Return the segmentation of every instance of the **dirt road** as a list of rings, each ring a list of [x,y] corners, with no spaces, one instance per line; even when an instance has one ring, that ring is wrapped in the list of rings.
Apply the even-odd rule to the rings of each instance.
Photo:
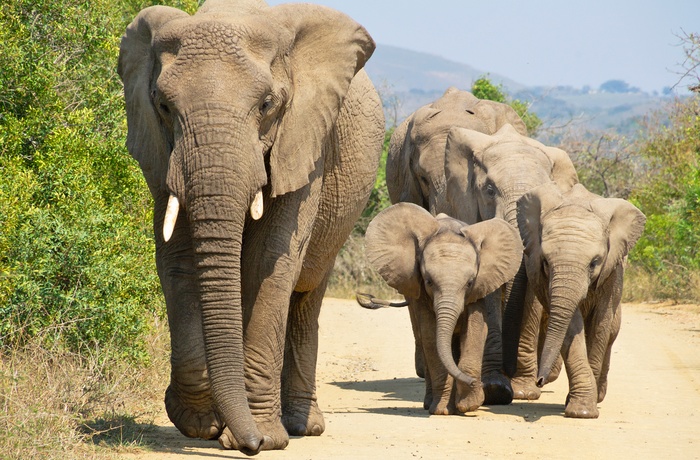
[[[285,451],[262,452],[257,459],[386,459],[486,458],[687,459],[700,458],[700,306],[682,306],[624,305],[622,331],[614,346],[607,398],[599,405],[600,418],[591,421],[563,418],[563,405],[567,391],[566,376],[545,387],[541,399],[535,402],[516,402],[508,406],[484,407],[468,416],[430,416],[422,407],[423,381],[414,376],[412,335],[407,311],[403,309],[364,310],[351,301],[326,299],[321,317],[320,352],[318,368],[319,400],[326,417],[326,432],[320,437],[292,438]],[[153,452],[130,457],[139,460],[184,458],[188,460],[246,458],[239,453],[220,450],[218,443],[193,440],[182,437],[163,415],[158,421],[162,426],[146,436],[156,444]]]

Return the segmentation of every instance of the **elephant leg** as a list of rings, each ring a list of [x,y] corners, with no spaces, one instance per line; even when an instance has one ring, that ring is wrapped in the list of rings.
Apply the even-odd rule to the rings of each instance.
[[[408,306],[409,314],[414,337],[414,364],[416,375],[421,378],[425,378],[426,376],[425,362],[424,358],[420,332],[420,328],[418,322],[415,302],[410,299],[407,299],[409,303]]]
[[[485,388],[480,382],[480,374],[482,370],[484,351],[487,336],[490,332],[486,320],[489,308],[487,299],[481,299],[468,305],[465,314],[465,324],[460,334],[460,354],[458,364],[459,369],[468,375],[475,378],[475,385],[467,386],[460,382],[456,382],[455,402],[457,410],[462,413],[476,410],[485,402]]]
[[[588,361],[596,378],[598,393],[598,403],[603,401],[607,391],[607,376],[609,371],[612,346],[618,335],[621,324],[621,298],[619,294],[611,297],[603,295],[595,309],[590,316],[589,321],[586,325],[586,335],[588,354]],[[603,291],[610,291],[604,287]]]
[[[599,414],[597,406],[598,395],[595,377],[588,361],[583,319],[581,311],[577,309],[566,334],[562,349],[562,354],[569,381],[569,390],[565,410],[565,416],[575,418],[597,418]]]
[[[538,346],[540,330],[544,330],[542,326],[544,308],[534,294],[532,288],[528,286],[524,304],[523,320],[518,348],[517,367],[516,373],[511,381],[514,399],[523,400],[536,400],[541,396],[541,390],[536,386],[538,365]]]
[[[216,410],[212,394],[206,366],[198,290],[196,282],[189,228],[184,214],[180,214],[172,239],[166,244],[162,238],[162,225],[167,196],[156,198],[156,205],[154,211],[154,225],[156,237],[156,260],[159,277],[166,302],[171,341],[171,380],[165,394],[165,404],[168,417],[181,433],[189,437],[209,439],[214,439],[218,437],[224,425]]]
[[[317,436],[323,433],[325,426],[323,415],[317,404],[316,387],[316,370],[318,347],[318,320],[322,302],[328,279],[327,275],[321,285],[312,291],[301,293],[297,292],[293,293],[290,305],[282,379],[282,418],[283,424],[290,435],[301,436]]]
[[[481,372],[481,380],[485,399],[483,403],[487,405],[505,405],[510,404],[513,398],[513,391],[509,379],[502,373],[503,363],[503,355],[502,338],[501,291],[500,289],[483,298],[485,311],[485,320],[488,330],[485,340],[484,354]]]

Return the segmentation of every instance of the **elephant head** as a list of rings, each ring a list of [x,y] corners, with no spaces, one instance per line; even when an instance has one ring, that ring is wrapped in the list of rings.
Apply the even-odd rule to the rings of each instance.
[[[604,198],[587,191],[580,183],[564,194],[555,184],[551,183],[535,188],[518,201],[518,222],[525,245],[526,262],[528,277],[535,284],[537,293],[544,305],[549,305],[549,319],[538,374],[538,386],[544,385],[554,363],[560,352],[575,312],[594,290],[602,288],[620,266],[643,232],[646,218],[641,211],[624,199]]]
[[[157,252],[167,245],[171,236],[192,248],[201,309],[207,365],[213,395],[218,409],[242,449],[257,452],[263,441],[248,408],[245,386],[241,300],[241,253],[243,229],[248,216],[257,219],[263,214],[263,203],[307,186],[333,127],[352,79],[373,52],[375,44],[364,28],[343,14],[324,7],[303,4],[269,7],[261,0],[240,1],[208,0],[194,16],[170,7],[156,6],[143,9],[128,27],[121,43],[118,70],[124,84],[128,127],[127,146],[132,156],[138,161],[155,201],[155,223]]]
[[[493,135],[504,124],[509,123],[524,135],[527,131],[524,123],[513,109],[509,105],[487,100],[480,100],[468,92],[453,87],[448,89],[440,99],[419,109],[406,119],[392,134],[387,161],[387,186],[392,203],[411,202],[423,207],[435,215],[440,212],[446,212],[451,215],[450,209],[445,200],[445,146],[450,128],[457,126]]]
[[[474,379],[460,371],[454,361],[451,350],[451,340],[459,318],[466,305],[484,297],[498,288],[514,276],[520,263],[523,248],[517,231],[503,220],[496,219],[472,225],[468,225],[442,214],[436,217],[417,205],[410,203],[398,203],[380,212],[369,225],[366,234],[366,253],[371,263],[389,285],[406,297],[416,299],[427,296],[432,302],[436,317],[436,327],[437,349],[441,362],[453,377],[469,385],[473,385]]]
[[[513,126],[506,124],[493,135],[484,134],[477,131],[456,127],[450,130],[447,142],[445,158],[445,171],[447,186],[446,197],[452,208],[454,217],[467,222],[476,222],[497,217],[505,220],[517,228],[517,201],[523,194],[540,185],[555,180],[562,190],[569,190],[578,180],[577,173],[567,153],[562,150],[544,145],[519,133]],[[524,264],[521,266],[513,281],[507,285],[502,328],[504,365],[505,373],[511,376],[515,373],[517,352],[527,281]]]

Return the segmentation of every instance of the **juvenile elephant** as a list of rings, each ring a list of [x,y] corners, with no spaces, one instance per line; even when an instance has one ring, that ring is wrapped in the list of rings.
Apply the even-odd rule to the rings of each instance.
[[[373,266],[389,284],[405,296],[415,315],[416,342],[421,349],[425,360],[425,375],[426,391],[424,405],[432,414],[444,415],[475,410],[485,401],[481,382],[482,361],[487,330],[485,319],[488,308],[499,308],[498,300],[484,298],[513,277],[519,266],[523,248],[517,229],[498,218],[469,226],[442,213],[436,217],[417,205],[410,203],[398,203],[380,212],[368,226],[365,243],[367,256]],[[457,344],[458,365],[453,355],[453,344]]]
[[[324,420],[316,402],[315,377],[319,309],[335,256],[363,208],[374,182],[384,134],[384,122],[380,100],[362,67],[376,46],[364,28],[343,14],[324,7],[302,4],[269,7],[261,0],[207,0],[193,17],[171,7],[157,6],[143,9],[128,27],[121,43],[118,71],[124,83],[128,128],[127,147],[140,166],[153,196],[157,267],[166,301],[171,335],[171,380],[164,399],[168,415],[177,428],[186,436],[219,439],[222,446],[255,453],[262,449],[284,449],[291,435],[318,435],[324,431]]]
[[[632,203],[621,199],[603,198],[588,191],[581,185],[576,185],[568,192],[562,194],[555,184],[546,184],[527,193],[518,201],[518,221],[525,244],[526,263],[528,278],[545,311],[544,339],[538,368],[527,372],[539,387],[546,384],[553,365],[561,352],[569,380],[569,389],[564,416],[580,418],[597,418],[599,413],[596,405],[605,398],[612,345],[620,329],[621,317],[620,304],[623,284],[624,264],[627,255],[642,234],[646,218]],[[540,325],[539,315],[531,315],[523,320],[536,326]]]
[[[386,183],[392,203],[405,202],[415,203],[436,215],[441,212],[455,216],[455,208],[446,195],[445,182],[445,148],[450,130],[455,127],[467,128],[488,134],[493,134],[506,124],[511,124],[520,134],[527,135],[526,125],[508,104],[479,99],[470,93],[451,87],[436,101],[420,108],[398,126],[391,137],[386,167]],[[501,347],[499,315],[489,311],[489,336],[485,361],[485,384],[487,404],[509,404],[512,398],[512,390],[508,381],[501,374]],[[416,348],[416,368],[418,375],[422,376],[422,357]],[[464,221],[476,224],[476,220]],[[412,322],[414,316],[411,310]]]
[[[454,126],[449,132],[445,152],[446,197],[451,209],[452,216],[465,222],[473,223],[497,217],[505,220],[517,229],[517,201],[529,190],[554,180],[564,192],[579,181],[574,166],[566,152],[556,148],[546,146],[521,134],[512,125],[506,124],[492,135]],[[490,388],[493,395],[503,394],[500,371],[502,366],[509,377],[517,376],[511,382],[510,396],[517,398],[524,397],[524,384],[516,374],[516,366],[522,311],[537,308],[535,296],[529,291],[525,266],[521,263],[518,273],[504,288],[503,315],[502,324],[500,316],[494,322],[499,325],[496,334],[503,333],[503,351],[499,340],[491,339],[496,344],[485,359],[490,360],[490,372],[484,382],[486,388]],[[532,332],[526,328],[523,332],[523,341],[533,341]]]

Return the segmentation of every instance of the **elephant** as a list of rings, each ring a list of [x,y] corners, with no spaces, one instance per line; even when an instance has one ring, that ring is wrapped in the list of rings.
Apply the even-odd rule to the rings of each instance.
[[[487,134],[493,134],[505,124],[511,124],[520,134],[527,135],[527,128],[513,108],[506,104],[488,100],[482,100],[469,93],[450,86],[439,99],[418,109],[401,123],[391,136],[386,165],[386,181],[391,203],[410,202],[423,207],[434,215],[443,212],[452,216],[457,215],[446,196],[445,183],[445,148],[449,131],[454,127],[468,128]],[[489,335],[485,365],[484,381],[487,404],[509,404],[512,398],[512,390],[507,379],[503,378],[501,372],[500,320],[498,315],[489,312]],[[424,376],[420,347],[416,343],[416,371],[419,376]],[[413,307],[409,305],[409,312],[414,320]],[[477,221],[464,221],[471,224]]]
[[[413,305],[418,333],[416,340],[422,351],[425,362],[425,391],[424,407],[432,414],[445,415],[476,410],[485,401],[481,381],[482,361],[487,330],[486,313],[487,308],[500,308],[497,299],[489,295],[514,276],[520,264],[523,248],[519,232],[500,218],[469,225],[443,214],[434,216],[421,207],[412,203],[398,203],[381,211],[368,226],[365,237],[366,254],[370,263],[391,287],[395,288]],[[460,364],[455,363],[455,354]]]
[[[363,209],[374,183],[383,141],[385,124],[380,100],[363,67],[376,45],[364,27],[340,12],[316,5],[293,4],[270,7],[262,0],[207,0],[193,16],[173,7],[156,6],[143,9],[129,25],[121,41],[118,70],[124,85],[128,131],[126,146],[140,166],[153,198],[156,264],[166,303],[171,337],[171,379],[164,398],[169,419],[185,436],[218,439],[222,447],[254,454],[261,450],[285,448],[291,435],[320,435],[325,427],[315,391],[319,309],[335,257]]]
[[[517,229],[517,200],[531,189],[554,180],[564,192],[579,182],[575,168],[567,153],[560,149],[547,146],[523,135],[508,123],[492,135],[454,126],[448,133],[445,152],[446,199],[450,206],[452,217],[468,223],[473,223],[497,217],[505,220]],[[537,302],[534,295],[528,290],[527,275],[522,261],[519,270],[513,280],[506,284],[501,310],[494,310],[502,315],[491,321],[497,325],[496,335],[502,333],[502,342],[494,338],[492,342],[497,344],[491,352],[490,376],[485,381],[485,385],[490,386],[492,394],[500,395],[504,403],[511,401],[506,396],[520,400],[526,397],[523,383],[516,373],[522,312]],[[514,377],[504,391],[503,380],[508,381],[500,372],[501,366],[508,377]],[[528,330],[524,330],[523,340],[532,341]]]
[[[582,185],[578,184],[564,194],[555,184],[551,183],[536,188],[524,195],[518,202],[518,221],[525,246],[526,266],[529,281],[544,308],[543,343],[538,367],[527,372],[540,388],[547,383],[554,363],[561,354],[569,380],[569,389],[564,416],[578,418],[596,418],[599,414],[597,403],[602,402],[607,392],[607,376],[610,364],[611,349],[620,329],[621,319],[621,301],[625,261],[628,254],[642,234],[646,219],[642,212],[626,200],[614,198],[605,198],[590,192]],[[539,314],[530,314],[523,319],[535,328],[541,325]]]

